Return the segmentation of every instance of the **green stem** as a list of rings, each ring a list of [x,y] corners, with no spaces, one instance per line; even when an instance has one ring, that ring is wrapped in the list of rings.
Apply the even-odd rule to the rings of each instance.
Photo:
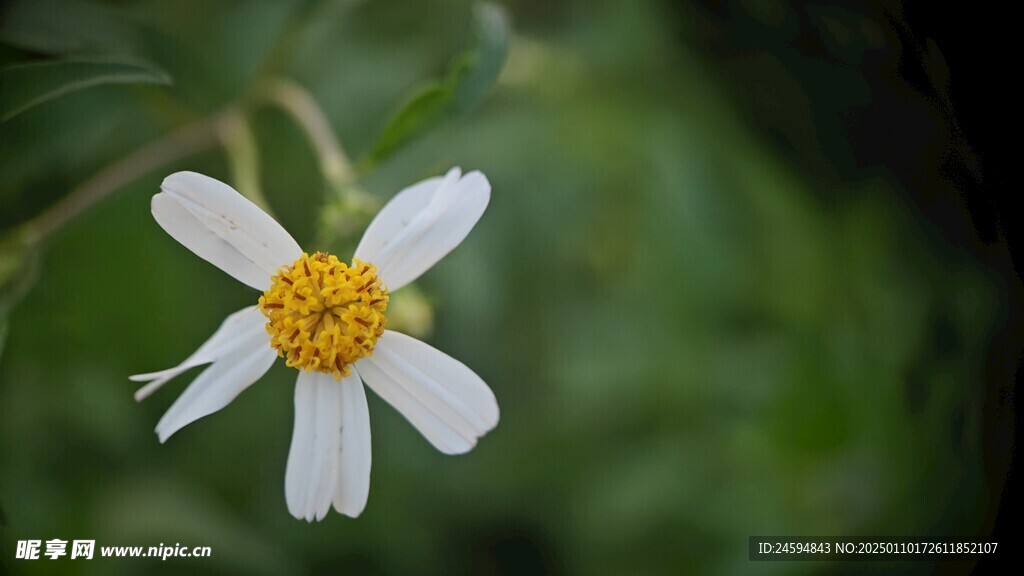
[[[223,121],[219,123],[218,137],[223,144],[230,164],[234,186],[240,193],[269,214],[273,213],[262,191],[260,180],[260,169],[258,147],[257,141],[244,114],[239,111],[230,111],[224,115]]]
[[[298,84],[288,79],[278,78],[268,82],[265,91],[266,100],[276,105],[289,114],[298,125],[306,134],[315,150],[322,172],[327,182],[332,189],[339,192],[350,188],[355,179],[355,173],[352,168],[352,164],[337,138],[326,115],[311,94]]]
[[[224,117],[222,113],[188,124],[139,148],[125,157],[110,164],[80,185],[37,217],[22,226],[24,237],[30,244],[39,244],[48,240],[67,223],[124,186],[157,169],[179,159],[213,148],[219,143],[218,132]]]
[[[326,115],[314,97],[299,84],[285,78],[275,78],[266,83],[260,93],[260,99],[265,103],[277,106],[289,115],[306,136],[313,149],[329,193],[322,209],[315,242],[325,246],[336,246],[338,241],[345,240],[366,224],[369,218],[379,207],[378,200],[356,185],[359,177],[336,135]]]

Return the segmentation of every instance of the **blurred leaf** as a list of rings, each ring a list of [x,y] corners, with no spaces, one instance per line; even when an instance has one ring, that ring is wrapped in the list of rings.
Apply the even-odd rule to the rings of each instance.
[[[146,58],[147,35],[145,30],[108,6],[87,0],[24,0],[12,2],[5,6],[0,24],[0,44],[20,51],[20,57],[5,59],[8,66],[0,70],[0,123],[37,104],[78,89],[109,83],[169,83],[169,76]],[[52,58],[39,59],[40,55]]]
[[[95,62],[59,60],[14,65],[0,70],[0,122],[5,121],[32,107],[71,92],[103,84],[130,83],[146,83],[167,84],[171,79],[161,70],[144,65],[112,62]]]
[[[481,103],[497,80],[506,60],[510,35],[510,26],[507,14],[500,6],[488,3],[482,3],[475,6],[474,14],[475,34],[477,38],[475,51],[464,54],[465,62],[465,72],[460,78],[455,90],[453,106],[459,114],[467,113]]]
[[[300,573],[295,561],[283,549],[282,542],[273,540],[253,526],[244,522],[214,493],[207,493],[196,485],[177,481],[173,478],[132,475],[128,475],[101,493],[96,507],[117,539],[139,545],[149,542],[168,542],[181,539],[212,547],[214,552],[207,560],[218,569],[210,569],[215,573],[224,573],[233,567],[240,574],[293,574]]]
[[[36,252],[17,236],[0,239],[0,356],[1,358],[9,327],[8,315],[11,310],[21,299],[35,281],[38,275],[38,264]]]
[[[407,142],[445,120],[470,112],[483,101],[498,77],[506,59],[510,34],[510,27],[507,15],[501,7],[486,2],[474,6],[474,33],[476,37],[476,44],[473,49],[459,54],[454,57],[444,78],[433,81],[412,91],[404,100],[386,124],[371,151],[360,163],[364,169],[381,161]]]
[[[130,54],[137,51],[133,46],[140,43],[136,27],[120,18],[107,7],[84,0],[26,0],[13,2],[4,7],[3,21],[0,25],[0,42],[28,51],[50,55],[91,55]]]
[[[8,330],[8,322],[6,314],[0,317],[0,358],[2,358],[2,354],[6,341]]]

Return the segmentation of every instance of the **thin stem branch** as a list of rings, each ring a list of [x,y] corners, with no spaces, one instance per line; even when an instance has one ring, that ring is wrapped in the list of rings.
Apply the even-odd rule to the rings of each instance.
[[[269,81],[266,88],[266,98],[286,111],[306,133],[317,154],[321,169],[328,183],[336,190],[343,190],[354,182],[355,176],[351,162],[337,138],[325,114],[311,94],[295,82],[286,79],[279,78]]]
[[[177,160],[215,147],[219,144],[218,133],[224,114],[217,114],[184,126],[139,148],[127,156],[110,164],[86,181],[73,189],[70,193],[41,214],[24,225],[27,239],[33,243],[39,243],[47,240],[67,223],[117,190],[160,167]]]
[[[218,131],[218,136],[223,144],[230,164],[234,186],[243,195],[266,212],[272,214],[270,206],[263,193],[260,178],[260,166],[258,144],[249,122],[242,112],[237,110],[225,114]]]

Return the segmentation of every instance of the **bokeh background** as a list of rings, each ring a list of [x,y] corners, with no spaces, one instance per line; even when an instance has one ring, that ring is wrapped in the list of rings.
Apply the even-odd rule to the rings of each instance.
[[[448,1],[328,2],[145,0],[28,2],[0,4],[0,112],[18,112],[0,124],[0,224],[4,237],[4,344],[0,361],[0,569],[13,574],[699,574],[968,573],[970,563],[749,563],[746,539],[752,535],[904,535],[989,540],[1009,466],[1010,383],[1020,350],[1016,318],[1020,289],[1005,245],[974,217],[982,173],[948,97],[949,71],[937,42],[917,36],[898,3],[796,7],[780,2],[509,2],[500,7]],[[184,429],[161,446],[151,429],[197,369],[138,405],[126,375],[174,366],[209,336],[227,313],[254,302],[255,294],[178,245],[151,220],[148,203],[163,176],[181,169],[197,170],[257,193],[305,247],[347,253],[375,208],[404,186],[454,165],[485,171],[495,189],[487,212],[465,243],[416,284],[393,295],[396,322],[472,367],[493,387],[502,409],[502,422],[468,456],[443,457],[381,399],[369,394],[374,458],[369,505],[357,521],[333,513],[316,525],[294,520],[287,512],[282,484],[292,425],[293,370],[279,365],[225,409]],[[56,538],[114,545],[211,545],[209,559],[14,560],[16,540]],[[259,98],[279,80],[313,102],[356,165],[351,179],[324,169],[322,152],[286,108]],[[126,181],[39,239],[31,227],[74,208],[56,203],[113,164]],[[152,142],[229,110],[234,114],[209,135],[170,141],[185,150],[151,166]],[[46,84],[65,93],[20,112],[14,108]],[[25,73],[20,61],[55,65]],[[111,66],[103,75],[76,65]]]

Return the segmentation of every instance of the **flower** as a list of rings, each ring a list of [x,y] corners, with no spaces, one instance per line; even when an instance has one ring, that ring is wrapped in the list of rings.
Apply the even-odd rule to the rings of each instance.
[[[436,448],[446,454],[463,454],[498,423],[499,412],[495,396],[482,379],[462,363],[412,337],[385,329],[389,293],[415,280],[460,243],[483,214],[490,198],[490,185],[484,174],[453,169],[444,176],[431,178],[404,189],[385,205],[368,227],[349,265],[322,251],[309,255],[274,219],[229,186],[199,173],[178,172],[167,177],[152,200],[152,215],[168,234],[200,257],[262,293],[257,304],[232,313],[199,349],[175,368],[129,377],[145,384],[134,396],[141,401],[177,375],[198,365],[209,364],[173,404],[155,427],[161,443],[185,426],[224,407],[270,369],[277,356],[299,370],[295,392],[295,420],[285,479],[286,502],[291,515],[309,521],[323,519],[330,508],[355,518],[364,510],[368,496],[371,453],[369,418],[364,383],[395,408]]]

